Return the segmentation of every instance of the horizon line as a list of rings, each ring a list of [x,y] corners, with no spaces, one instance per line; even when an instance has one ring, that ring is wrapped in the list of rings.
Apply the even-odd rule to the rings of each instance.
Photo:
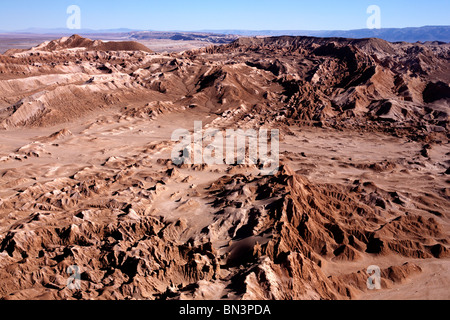
[[[431,27],[450,27],[450,25],[423,25],[425,26],[411,27],[385,27],[377,29],[364,28],[352,29],[318,29],[320,30],[312,29],[236,29],[232,28],[216,29],[184,30],[182,29],[168,30],[146,29],[136,29],[125,27],[102,29],[83,28],[79,29],[71,29],[63,27],[47,28],[31,27],[26,29],[12,30],[7,30],[1,29],[0,32],[5,33],[33,33],[32,30],[51,31],[68,31],[72,32],[81,31],[90,31],[94,32],[115,31],[120,32],[121,29],[124,32],[182,32],[201,33],[228,32],[236,31],[241,32],[281,32],[285,31],[294,32],[342,32],[366,30],[367,31],[373,31],[395,29],[415,29]]]

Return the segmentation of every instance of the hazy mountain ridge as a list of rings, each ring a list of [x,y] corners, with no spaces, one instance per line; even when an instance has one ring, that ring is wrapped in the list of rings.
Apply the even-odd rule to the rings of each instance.
[[[25,33],[34,34],[45,34],[72,35],[73,33],[82,34],[101,34],[106,33],[123,34],[124,37],[135,37],[145,34],[147,38],[158,39],[167,39],[171,37],[183,35],[189,40],[201,38],[212,34],[223,37],[230,36],[281,36],[285,35],[292,36],[338,37],[351,38],[379,38],[388,41],[394,42],[398,41],[413,42],[437,41],[450,42],[450,26],[424,26],[422,27],[392,28],[372,29],[338,30],[241,30],[237,29],[184,31],[179,30],[171,31],[139,30],[124,28],[96,30],[92,29],[83,29],[75,30],[64,28],[47,29],[41,28],[32,28],[16,31],[0,31],[1,33],[12,34],[21,34]],[[181,37],[180,40],[186,40]]]

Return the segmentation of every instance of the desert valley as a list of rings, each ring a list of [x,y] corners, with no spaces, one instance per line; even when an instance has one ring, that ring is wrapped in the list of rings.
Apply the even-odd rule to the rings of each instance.
[[[33,48],[9,49],[0,56],[0,299],[267,299],[271,300],[310,299],[450,299],[450,155],[449,132],[450,92],[450,44],[441,42],[395,43],[373,38],[363,39],[296,37],[214,37],[208,45],[184,44],[169,50],[152,50],[150,42],[93,40],[75,35],[43,42]],[[277,129],[280,133],[280,164],[275,175],[262,175],[261,164],[174,164],[172,133],[179,128],[193,131],[195,121],[201,121],[204,129]],[[367,284],[369,266],[380,266],[381,290],[370,290]],[[69,266],[79,267],[80,288],[67,287]]]

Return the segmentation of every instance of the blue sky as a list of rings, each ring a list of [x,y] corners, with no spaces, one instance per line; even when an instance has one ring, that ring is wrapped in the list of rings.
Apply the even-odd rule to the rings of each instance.
[[[381,9],[382,27],[414,27],[428,25],[450,25],[450,0],[444,0],[368,0],[322,0],[309,1],[299,0],[209,0],[172,0],[164,1],[142,0],[13,0],[1,0],[0,9],[0,30],[17,30],[31,28],[64,28],[68,17],[66,10],[69,5],[75,4],[81,8],[81,28],[100,29],[125,28],[149,30],[193,30],[216,29],[275,30],[344,30],[365,28],[368,15],[366,11],[369,5],[378,5]]]

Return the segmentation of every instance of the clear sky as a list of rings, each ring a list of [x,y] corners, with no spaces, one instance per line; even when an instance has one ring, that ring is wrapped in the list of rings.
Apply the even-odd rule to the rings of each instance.
[[[366,28],[366,22],[369,15],[366,11],[369,5],[378,5],[381,9],[382,27],[415,27],[427,25],[450,25],[450,0],[442,0],[315,0],[311,1],[297,0],[176,0],[156,1],[152,0],[0,0],[0,30],[18,30],[30,28],[65,28],[68,15],[66,11],[69,5],[78,5],[81,10],[81,28],[102,29],[125,28],[145,30],[184,30],[188,31],[210,29],[280,30],[342,30]]]

